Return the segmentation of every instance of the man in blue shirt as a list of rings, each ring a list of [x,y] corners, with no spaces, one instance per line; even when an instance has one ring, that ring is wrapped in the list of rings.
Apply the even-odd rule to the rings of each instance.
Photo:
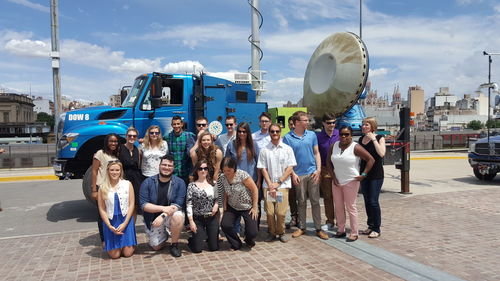
[[[318,143],[316,135],[313,131],[307,130],[309,122],[309,118],[308,114],[302,111],[298,111],[294,113],[294,130],[285,135],[283,142],[292,147],[297,163],[292,174],[292,180],[297,187],[299,222],[299,227],[291,236],[295,238],[304,234],[306,229],[306,221],[307,199],[308,195],[311,204],[312,212],[316,235],[322,239],[329,239],[329,235],[321,229],[321,213],[319,201],[320,198],[319,183],[321,171],[321,159],[318,147]]]

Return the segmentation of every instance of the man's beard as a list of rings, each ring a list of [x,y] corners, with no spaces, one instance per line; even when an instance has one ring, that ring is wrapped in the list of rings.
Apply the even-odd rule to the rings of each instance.
[[[172,176],[173,172],[171,172],[167,174],[168,173],[163,173],[160,171],[159,173],[161,177],[168,178],[170,178]]]

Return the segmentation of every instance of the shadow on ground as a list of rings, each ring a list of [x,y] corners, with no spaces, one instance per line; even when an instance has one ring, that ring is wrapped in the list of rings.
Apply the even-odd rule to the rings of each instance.
[[[50,208],[47,213],[47,220],[51,222],[57,222],[67,220],[75,219],[79,222],[87,222],[96,221],[97,217],[97,211],[96,207],[92,205],[85,200],[74,200],[70,201],[66,201],[54,204]]]

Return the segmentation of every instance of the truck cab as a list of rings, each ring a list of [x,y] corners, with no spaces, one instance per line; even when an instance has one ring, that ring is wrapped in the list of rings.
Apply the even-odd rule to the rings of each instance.
[[[216,120],[222,122],[227,115],[234,115],[241,121],[249,122],[253,131],[258,129],[258,115],[267,110],[267,103],[256,102],[256,94],[251,85],[250,74],[244,73],[226,73],[224,77],[206,75],[149,73],[141,75],[136,78],[128,94],[123,100],[120,107],[101,106],[74,110],[61,115],[58,128],[57,154],[54,163],[55,174],[61,178],[82,178],[92,163],[93,154],[103,146],[104,138],[108,133],[117,133],[123,143],[128,126],[134,126],[139,132],[139,136],[143,137],[148,127],[152,125],[158,125],[164,135],[171,131],[171,118],[177,114],[183,118],[187,126],[186,130],[195,132],[194,119],[199,116],[205,116],[210,122]]]

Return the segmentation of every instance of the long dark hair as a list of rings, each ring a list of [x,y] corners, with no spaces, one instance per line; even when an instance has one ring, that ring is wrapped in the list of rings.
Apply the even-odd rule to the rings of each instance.
[[[114,133],[111,133],[105,136],[107,137],[104,138],[104,142],[103,151],[104,153],[109,155],[118,158],[118,150],[120,143],[120,139],[118,135]],[[109,141],[109,137],[110,139],[111,137],[115,137],[117,140],[116,150],[113,151],[109,149],[108,145]]]
[[[225,157],[221,162],[220,169],[221,171],[226,167],[230,168],[234,170],[235,173],[237,169],[237,163],[235,159],[231,157]]]
[[[246,122],[242,122],[238,124],[237,128],[237,135],[234,141],[238,161],[241,161],[242,153],[241,142],[239,138],[239,134],[238,132],[241,128],[242,129],[246,130],[246,144],[247,162],[252,162],[255,155],[254,145],[252,137],[252,133],[251,133],[249,124]]]
[[[210,171],[213,170],[213,167],[204,159],[200,160],[195,164],[195,165],[193,169],[192,176],[192,181],[197,181],[199,178],[198,174],[198,170],[201,166],[203,164],[207,164],[208,169],[206,178],[207,182],[212,183],[212,177]]]

